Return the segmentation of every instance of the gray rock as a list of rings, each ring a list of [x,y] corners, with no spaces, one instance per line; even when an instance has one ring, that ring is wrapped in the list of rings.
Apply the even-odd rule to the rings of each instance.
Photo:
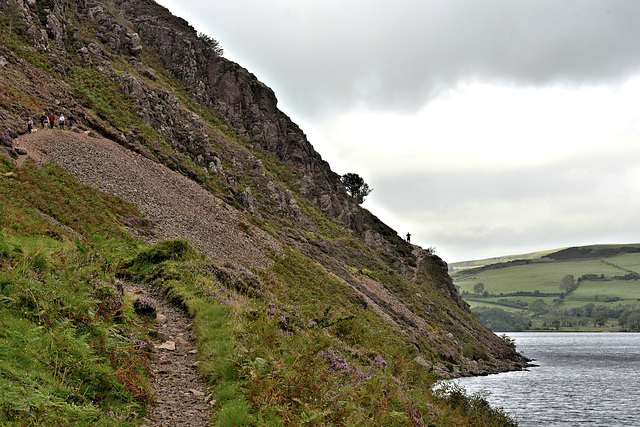
[[[50,13],[47,17],[47,22],[46,26],[49,34],[57,43],[62,44],[63,42],[64,28],[62,24],[54,14]]]
[[[182,346],[187,345],[190,343],[186,340],[180,337],[178,337],[175,339],[175,343]]]
[[[170,351],[175,351],[176,347],[176,343],[173,341],[167,341],[162,344],[155,347],[158,349],[162,349]]]
[[[254,215],[258,214],[258,204],[256,199],[252,195],[250,187],[247,187],[243,192],[238,195],[239,200],[245,210],[251,214]]]
[[[78,49],[78,56],[84,61],[86,65],[92,65],[92,62],[91,55],[88,48],[83,46],[82,48]]]
[[[141,55],[143,49],[140,36],[136,33],[127,33],[127,38],[129,50],[130,54],[137,57]]]

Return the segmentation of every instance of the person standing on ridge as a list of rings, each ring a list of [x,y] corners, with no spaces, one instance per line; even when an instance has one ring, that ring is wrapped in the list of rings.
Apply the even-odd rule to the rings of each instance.
[[[410,242],[411,234],[408,232],[406,236],[406,239],[409,244]]]

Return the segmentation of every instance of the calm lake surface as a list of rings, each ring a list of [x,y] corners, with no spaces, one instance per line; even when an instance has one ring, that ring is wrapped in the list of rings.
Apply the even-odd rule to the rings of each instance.
[[[463,378],[456,381],[471,393],[485,391],[490,393],[486,398],[495,407],[501,407],[518,420],[520,426],[640,426],[640,333],[507,333],[515,341],[518,350],[540,367],[531,367],[529,371],[513,372],[482,377]]]

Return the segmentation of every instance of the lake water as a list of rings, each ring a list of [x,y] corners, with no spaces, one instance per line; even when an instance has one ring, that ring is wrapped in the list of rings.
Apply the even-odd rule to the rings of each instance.
[[[519,426],[640,426],[640,333],[537,333],[508,333],[507,335],[515,340],[518,350],[539,365],[528,370],[481,377],[462,378],[456,381],[471,393],[486,391],[490,393],[486,398],[495,407],[501,407],[519,421]]]

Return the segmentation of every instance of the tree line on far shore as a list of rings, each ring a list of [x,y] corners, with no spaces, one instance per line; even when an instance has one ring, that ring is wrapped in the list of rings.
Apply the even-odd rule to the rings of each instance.
[[[466,299],[474,301],[482,301],[484,305],[473,309],[474,313],[482,323],[496,331],[522,331],[529,330],[535,327],[544,329],[555,330],[562,328],[601,327],[616,322],[622,331],[640,331],[640,304],[625,304],[619,303],[613,306],[590,302],[582,306],[565,307],[563,303],[566,297],[578,288],[583,281],[629,280],[636,280],[640,278],[639,274],[634,273],[612,278],[607,278],[593,274],[580,276],[577,281],[573,275],[565,275],[559,285],[559,293],[542,293],[537,290],[532,292],[520,291],[512,293],[496,295],[489,292],[482,283],[476,283],[473,288],[473,294],[465,290],[460,294]],[[616,296],[603,296],[595,295],[593,299],[599,303],[614,303],[622,300]],[[530,297],[537,297],[532,302]],[[530,300],[520,299],[526,297]]]

